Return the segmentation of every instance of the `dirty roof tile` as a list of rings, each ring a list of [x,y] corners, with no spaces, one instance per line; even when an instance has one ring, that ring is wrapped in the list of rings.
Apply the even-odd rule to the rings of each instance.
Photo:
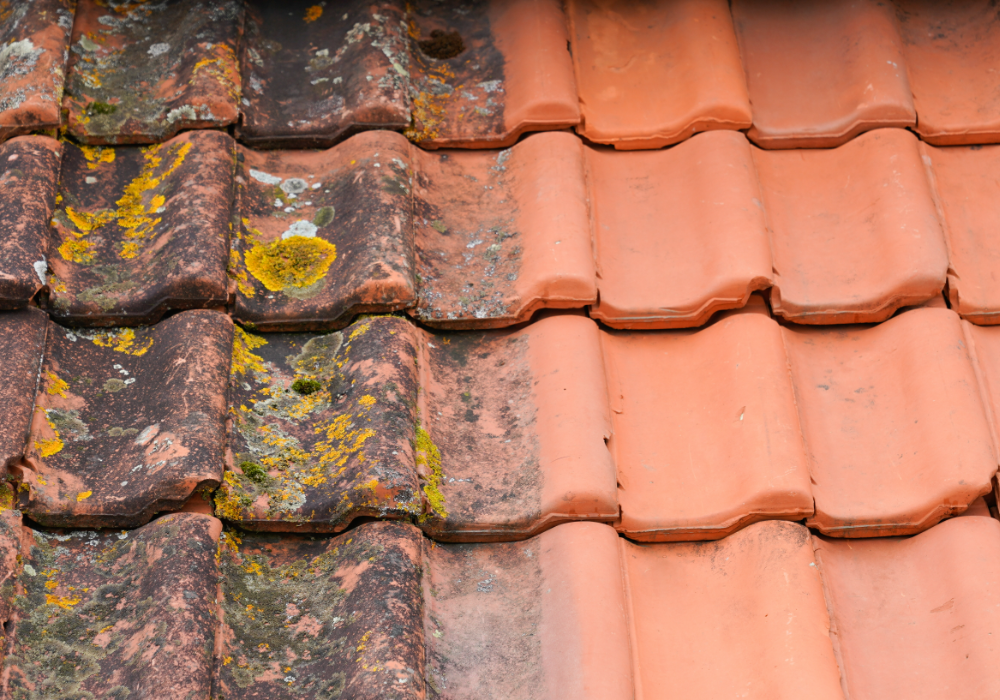
[[[771,304],[775,314],[799,323],[850,323],[883,321],[900,307],[924,301],[942,292],[948,265],[947,247],[915,136],[903,130],[887,129],[864,134],[844,146],[830,150],[788,151],[752,151],[762,185],[764,206],[771,235],[774,276]]]
[[[374,317],[358,321],[343,331],[329,334],[272,334],[263,336],[236,329],[230,384],[230,464],[216,498],[216,514],[251,530],[342,531],[356,516],[403,517],[420,514],[421,506],[414,458],[417,388],[416,331],[405,318]]]
[[[309,0],[275,3],[264,0],[246,0],[246,25],[239,54],[242,77],[241,119],[236,132],[241,141],[253,147],[326,147],[358,130],[378,128],[400,130],[411,124],[407,100],[408,54],[404,4],[398,0],[384,0],[376,3],[354,0],[327,7]]]
[[[565,15],[558,0],[482,0],[460,4],[441,3],[434,0],[418,0],[409,5],[410,81],[409,92],[413,123],[406,131],[407,136],[423,147],[493,148],[512,145],[524,132],[570,127],[580,122],[580,110],[573,73]]]
[[[905,58],[892,4],[871,0],[829,2],[784,0],[734,0],[732,7],[733,19],[739,39],[753,113],[753,124],[748,135],[755,144],[765,148],[821,148],[841,145],[866,130],[883,127],[913,127],[917,122],[907,74],[909,54]]]
[[[641,540],[681,540],[716,539],[759,519],[801,519],[814,513],[808,465],[780,328],[762,309],[732,313],[704,330],[668,333],[608,332],[603,337],[614,427],[610,445],[617,468],[622,517],[619,527],[629,538]]]
[[[0,314],[0,415],[4,416],[0,424],[0,475],[6,476],[7,470],[22,458],[30,424],[39,368],[44,351],[47,322],[46,314],[38,309],[27,309],[19,311]]]
[[[390,312],[411,307],[415,302],[411,186],[411,147],[404,137],[392,132],[376,131],[360,134],[327,151],[254,151],[239,147],[239,213],[241,222],[235,230],[230,273],[236,283],[234,317],[261,330],[303,330],[344,327],[360,312]]]
[[[214,556],[222,525],[212,517],[189,514],[171,514],[132,532],[79,531],[63,533],[34,532],[12,520],[8,511],[0,515],[0,535],[15,534],[19,546],[17,574],[11,608],[13,624],[5,629],[9,646],[4,660],[3,691],[7,697],[209,697],[216,614],[217,577]]]
[[[67,130],[73,137],[86,144],[160,143],[187,129],[224,127],[237,121],[240,86],[236,50],[243,21],[243,3],[239,0],[204,3],[193,0],[171,0],[159,3],[108,3],[97,0],[79,0],[74,26],[64,102],[67,113]]]
[[[65,83],[66,59],[76,0],[3,0],[0,4],[0,141],[15,135],[53,128],[60,126],[60,103]]]
[[[717,129],[745,129],[751,125],[750,102],[728,5],[724,0],[647,3],[608,3],[595,0],[574,0],[568,4],[573,54],[583,121],[577,130],[590,141],[612,144],[619,149],[656,148],[684,140],[696,132]]]
[[[233,330],[227,315],[211,311],[186,311],[175,315],[153,327],[94,331],[69,330],[50,323],[25,462],[13,470],[22,487],[19,491],[20,508],[35,521],[48,525],[82,527],[134,527],[148,521],[155,512],[179,507],[197,490],[212,490],[222,479],[226,384]]]
[[[591,307],[591,316],[615,327],[634,328],[684,327],[702,325],[717,310],[743,306],[753,291],[770,287],[772,273],[771,252],[751,148],[743,135],[732,131],[715,131],[699,135],[671,149],[623,154],[587,147],[586,156],[598,274],[599,301]]]
[[[960,318],[948,309],[927,308],[911,310],[879,325],[838,328],[785,327],[783,331],[806,445],[810,456],[816,514],[806,522],[826,534],[841,536],[873,536],[906,534],[923,530],[942,518],[961,511],[977,497],[988,492],[997,467],[991,433]]]
[[[210,130],[184,133],[163,144],[145,147],[87,147],[64,142],[60,189],[52,224],[49,265],[50,313],[60,321],[84,325],[131,325],[156,321],[168,310],[226,304],[227,243],[233,205],[235,144],[227,135]]]
[[[1000,80],[995,68],[1000,60],[1000,21],[995,4],[989,0],[966,0],[944,3],[921,0],[895,0],[906,64],[918,117],[915,130],[927,142],[937,145],[997,143],[1000,139]]]
[[[221,623],[218,634],[212,696],[236,700],[302,698],[345,698],[398,700],[425,697],[421,576],[423,542],[419,532],[409,524],[371,522],[333,539],[230,532],[223,533],[219,549]]]
[[[61,146],[55,139],[41,136],[25,136],[0,144],[0,182],[4,195],[0,200],[0,230],[4,231],[0,244],[0,309],[7,310],[25,307],[45,283],[48,223],[52,215],[59,173]]]
[[[1000,692],[1000,680],[996,673],[1000,648],[992,641],[1000,625],[1000,523],[989,517],[962,517],[947,521],[911,538],[880,538],[847,542],[816,537],[814,541],[832,615],[833,635],[842,664],[844,689],[851,698],[905,697],[920,700],[945,697],[995,698]]]

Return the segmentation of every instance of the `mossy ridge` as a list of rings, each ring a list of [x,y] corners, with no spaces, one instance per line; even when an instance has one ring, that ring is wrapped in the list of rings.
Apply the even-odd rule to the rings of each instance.
[[[440,450],[433,442],[428,431],[417,422],[415,429],[415,439],[413,445],[415,463],[422,482],[422,489],[431,512],[420,515],[420,522],[426,521],[433,514],[443,518],[448,518],[444,494],[440,491],[440,486],[444,478]]]

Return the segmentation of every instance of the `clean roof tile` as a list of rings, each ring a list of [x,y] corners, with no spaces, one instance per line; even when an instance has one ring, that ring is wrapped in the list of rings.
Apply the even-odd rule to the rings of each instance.
[[[48,242],[48,223],[52,215],[59,173],[61,149],[59,142],[51,138],[40,136],[25,136],[0,144],[0,186],[5,194],[0,200],[0,230],[4,231],[0,244],[0,309],[6,310],[24,307],[46,283]]]
[[[810,456],[816,514],[807,523],[824,533],[841,536],[881,536],[918,532],[948,515],[963,511],[975,498],[988,492],[997,467],[990,429],[960,318],[948,309],[926,308],[908,311],[880,325],[837,328],[784,327],[783,331],[806,445]]]
[[[46,330],[48,323],[46,315],[38,309],[27,309],[19,311],[0,313],[0,415],[4,416],[0,424],[0,475],[6,476],[7,470],[18,462],[23,455],[31,419],[38,376],[44,350]]]
[[[579,88],[582,122],[577,130],[590,141],[612,144],[619,149],[656,148],[684,140],[696,132],[714,129],[745,129],[751,125],[750,102],[728,5],[724,0],[647,3],[608,3],[595,0],[572,0],[568,5],[572,42],[571,46]]]
[[[771,304],[776,314],[798,323],[845,323],[882,321],[902,306],[918,303],[939,294],[944,286],[948,264],[947,248],[916,138],[905,130],[887,129],[864,134],[846,145],[830,150],[788,151],[752,151],[761,180],[764,206],[771,235],[774,276]]]
[[[963,517],[946,521],[910,539],[882,538],[851,542],[813,538],[832,614],[833,634],[843,669],[843,684],[849,697],[859,700],[894,697],[928,700],[944,697],[992,698],[1000,695],[1000,680],[996,672],[1000,651],[994,640],[1000,626],[1000,523],[990,517]]]
[[[240,86],[236,50],[243,21],[242,0],[223,0],[211,3],[183,0],[155,3],[108,3],[97,0],[79,0],[74,24],[64,103],[68,132],[81,142],[91,144],[159,143],[186,129],[224,127],[237,121]]]
[[[85,325],[131,325],[156,321],[168,310],[226,304],[227,243],[233,203],[235,144],[227,135],[210,130],[184,133],[163,144],[145,147],[80,147],[64,142],[60,189],[52,224],[49,264],[50,313],[58,320]]]
[[[191,311],[179,313],[151,328],[92,331],[68,330],[50,322],[25,464],[17,469],[20,506],[32,519],[48,525],[82,527],[139,526],[159,511],[179,508],[196,490],[213,489],[222,480],[225,434],[225,396],[233,329],[228,316],[212,311]]]
[[[60,102],[65,84],[66,58],[77,0],[21,0],[0,4],[0,141],[15,135],[55,128],[60,125]]]

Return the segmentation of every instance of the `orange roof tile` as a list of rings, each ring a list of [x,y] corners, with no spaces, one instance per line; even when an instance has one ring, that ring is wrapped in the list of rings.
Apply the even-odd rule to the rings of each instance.
[[[17,311],[0,314],[0,412],[4,417],[0,425],[0,476],[7,476],[11,468],[23,457],[31,418],[39,369],[44,350],[47,323],[46,314],[36,309]]]

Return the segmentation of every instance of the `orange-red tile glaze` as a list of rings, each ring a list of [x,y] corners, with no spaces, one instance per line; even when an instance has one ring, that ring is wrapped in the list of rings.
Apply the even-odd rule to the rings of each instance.
[[[235,144],[227,135],[216,131],[191,131],[164,143],[146,147],[80,147],[65,141],[59,192],[51,229],[48,285],[50,290],[49,311],[58,320],[80,325],[107,326],[156,322],[167,310],[218,306],[226,303],[228,244],[233,205]]]
[[[701,700],[735,697],[769,700],[775,698],[809,698],[817,700],[843,700],[840,676],[829,633],[830,624],[820,574],[815,564],[809,531],[800,525],[771,520],[751,526],[719,542],[647,545],[620,540],[628,595],[633,667],[637,699],[679,697]]]
[[[422,147],[494,148],[513,144],[522,133],[575,126],[581,119],[569,48],[565,17],[559,0],[481,0],[460,4],[441,3],[434,0],[420,0],[408,4],[411,60],[410,104],[413,122],[405,134]],[[459,34],[462,51],[451,57],[435,57],[434,47],[428,43],[434,32]]]
[[[211,688],[211,655],[216,636],[218,579],[215,558],[222,523],[206,515],[170,514],[134,531],[90,531],[48,532],[32,530],[3,518],[0,537],[12,530],[19,542],[11,624],[5,631],[6,652],[0,690],[4,697],[94,697],[207,698]]]
[[[1000,164],[1000,146],[982,146],[938,148],[922,144],[921,150],[931,176],[942,218],[949,248],[948,295],[951,307],[964,318],[978,324],[1000,324],[1000,290],[997,286],[997,276],[1000,271],[1000,243],[995,234],[1000,224],[1000,209],[995,205],[1000,199],[1000,183],[995,176]]]
[[[414,186],[414,234],[418,257],[419,301],[414,315],[420,320],[438,327],[476,328],[505,326],[527,320],[539,308],[578,308],[594,302],[597,297],[583,177],[583,149],[579,139],[565,132],[534,135],[506,151],[457,151],[427,153],[414,148],[416,179]]]
[[[629,538],[648,541],[716,539],[759,519],[801,519],[814,513],[808,466],[779,325],[763,312],[745,311],[731,314],[703,330],[671,333],[610,332],[603,336],[614,429],[610,445],[616,463],[622,515],[619,528]]]
[[[25,136],[0,144],[0,187],[5,195],[0,200],[0,228],[3,232],[0,242],[0,310],[23,308],[47,282],[48,223],[52,216],[60,167],[61,145],[54,139],[41,136]]]
[[[911,127],[917,123],[893,5],[875,0],[734,0],[732,10],[753,110],[753,124],[748,135],[755,144],[765,148],[820,148],[841,145],[864,131],[881,127]]]
[[[406,37],[405,8],[401,0],[364,1],[356,0],[324,5],[314,0],[293,0],[277,3],[266,0],[246,1],[246,22],[240,50],[240,65],[242,77],[241,120],[235,132],[242,142],[257,148],[327,147],[359,130],[379,128],[401,130],[411,123],[407,101],[409,54]]]
[[[916,138],[905,130],[886,129],[867,133],[834,150],[784,151],[752,150],[760,177],[766,215],[771,233],[774,279],[771,301],[774,312],[789,321],[814,324],[876,322],[886,319],[899,307],[918,303],[942,292],[948,265],[947,249]]]
[[[682,141],[697,132],[715,129],[745,129],[751,125],[750,104],[728,4],[723,0],[684,0],[660,3],[630,3],[623,0],[572,0],[568,5],[573,56],[583,119],[578,131],[590,141],[611,144],[620,149],[656,148]]]
[[[1000,59],[1000,22],[995,4],[989,0],[960,0],[956,2],[941,3],[930,0],[894,0],[903,42],[903,50],[918,117],[915,131],[927,142],[938,145],[997,143],[1000,139],[1000,76],[995,71]]]
[[[80,0],[74,23],[64,103],[68,117],[67,132],[84,144],[159,143],[186,129],[225,127],[237,121],[240,81],[236,50],[243,24],[243,4],[238,0],[224,0],[208,3],[197,0],[171,0],[159,3],[110,3],[99,0]]]
[[[151,328],[72,331],[50,323],[25,461],[11,471],[19,482],[19,508],[36,521],[48,525],[79,527],[135,527],[148,521],[156,512],[180,508],[195,490],[213,490],[223,478],[226,378],[230,362],[233,326],[227,315],[203,310],[179,313]]]
[[[995,445],[1000,449],[1000,328],[978,326],[964,321],[963,328],[977,366],[977,375],[982,396],[993,431]]]
[[[411,307],[415,302],[410,145],[400,133],[376,131],[356,135],[329,151],[256,151],[239,147],[239,220],[236,225],[229,273],[235,283],[235,319],[254,324],[259,331],[343,328],[357,313],[394,311]]]
[[[1000,696],[1000,679],[996,672],[1000,651],[994,640],[1000,632],[1000,523],[988,517],[962,517],[947,521],[911,538],[880,538],[865,540],[839,541],[816,537],[814,541],[830,606],[846,692],[854,700],[898,697],[926,700],[947,697],[988,699]]]
[[[730,130],[703,133],[671,149],[623,154],[602,149],[586,148],[587,171],[598,272],[599,302],[590,309],[592,316],[616,328],[671,328],[703,325],[715,311],[744,305],[752,291],[771,286],[771,255],[757,177],[749,144],[743,135]]]
[[[946,516],[963,511],[975,498],[988,492],[997,467],[989,424],[960,318],[948,309],[925,308],[908,311],[880,325],[822,329],[787,326],[783,329],[803,431],[810,458],[816,513],[807,523],[825,534],[850,537],[907,534],[923,530]]]
[[[603,439],[611,435],[598,326],[582,315],[549,316],[517,331],[423,335],[421,360],[420,427],[417,462],[427,506],[421,527],[437,539],[468,541],[521,539],[565,520],[613,520],[618,516],[614,467]]]
[[[0,415],[4,416],[0,424],[0,474],[6,475],[7,469],[23,456],[33,408],[35,391],[44,350],[47,321],[46,315],[38,309],[26,309],[19,311],[0,314]],[[0,502],[5,494],[0,494]]]
[[[428,685],[443,699],[504,698],[512,700],[578,698],[616,700],[633,699],[628,632],[617,537],[611,527],[594,523],[564,524],[525,542],[470,545],[425,544],[424,587]]]
[[[46,129],[52,129],[60,125],[60,106],[65,82],[66,58],[77,0],[2,0],[0,4],[0,141],[15,135]]]

